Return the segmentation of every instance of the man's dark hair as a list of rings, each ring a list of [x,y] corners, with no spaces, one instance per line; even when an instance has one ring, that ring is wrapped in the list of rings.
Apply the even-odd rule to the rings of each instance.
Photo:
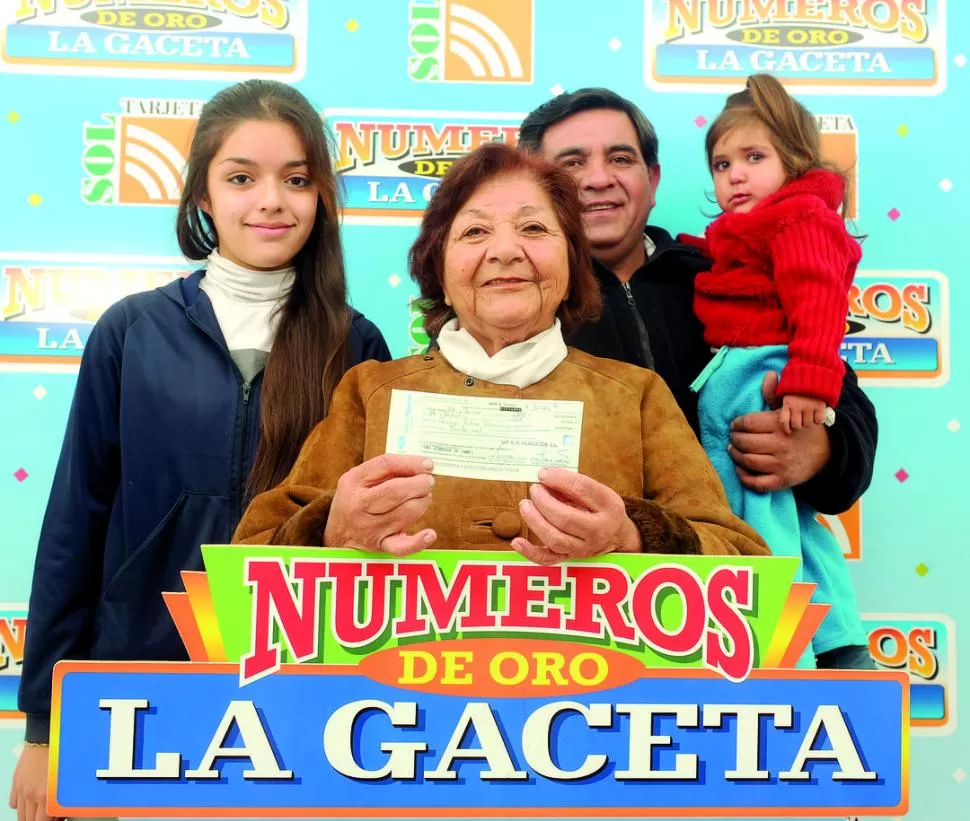
[[[619,111],[629,116],[637,135],[641,153],[647,166],[652,167],[658,164],[659,143],[654,127],[639,108],[629,100],[605,88],[585,88],[561,94],[543,104],[527,115],[520,129],[519,146],[538,154],[546,130],[559,122],[584,111],[605,109]]]

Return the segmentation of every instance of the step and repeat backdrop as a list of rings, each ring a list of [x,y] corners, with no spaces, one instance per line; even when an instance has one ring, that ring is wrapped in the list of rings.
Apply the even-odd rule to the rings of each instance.
[[[911,819],[955,818],[970,799],[970,731],[958,721],[970,688],[957,678],[961,657],[970,656],[969,553],[962,515],[970,452],[970,347],[961,317],[970,316],[965,237],[970,217],[970,3],[952,0],[355,0],[0,0],[0,156],[6,157],[0,196],[0,513],[0,781],[5,797],[24,733],[15,698],[28,622],[26,606],[37,539],[84,343],[104,308],[127,293],[153,288],[194,268],[178,255],[173,226],[185,154],[201,105],[223,85],[258,75],[296,84],[324,114],[338,146],[336,161],[345,188],[344,237],[353,304],[379,325],[396,357],[425,350],[426,342],[405,257],[425,204],[453,158],[489,139],[514,143],[524,114],[561,91],[604,85],[637,102],[658,129],[663,180],[651,221],[672,231],[701,232],[713,210],[702,144],[707,125],[750,72],[769,71],[784,79],[818,118],[828,157],[852,169],[857,185],[850,215],[864,240],[864,259],[852,291],[843,350],[878,409],[881,433],[874,479],[862,502],[842,516],[824,518],[843,544],[866,616],[872,655],[884,668],[907,672],[912,682]]]

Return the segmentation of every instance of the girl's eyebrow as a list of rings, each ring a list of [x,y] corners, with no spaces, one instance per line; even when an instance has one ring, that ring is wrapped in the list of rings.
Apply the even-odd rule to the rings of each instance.
[[[227,157],[219,164],[232,163],[247,166],[258,166],[258,162],[242,157]],[[283,167],[288,168],[306,166],[307,164],[306,159],[300,159],[286,162]]]
[[[760,144],[757,143],[739,147],[739,151],[743,153],[755,150],[763,151],[770,150],[769,146],[766,144]],[[725,154],[721,153],[712,155],[712,163],[716,161],[726,159]]]

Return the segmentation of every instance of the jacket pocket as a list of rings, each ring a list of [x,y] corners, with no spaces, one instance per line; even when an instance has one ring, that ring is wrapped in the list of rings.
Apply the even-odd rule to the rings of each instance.
[[[148,659],[183,658],[185,653],[161,594],[182,590],[181,571],[202,569],[201,544],[229,542],[229,501],[226,497],[183,492],[159,523],[125,561],[107,585],[102,600],[96,658]]]

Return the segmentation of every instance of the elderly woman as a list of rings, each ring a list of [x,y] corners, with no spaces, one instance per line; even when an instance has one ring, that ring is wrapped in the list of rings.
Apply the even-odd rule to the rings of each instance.
[[[663,381],[653,372],[566,348],[562,329],[596,316],[601,304],[574,183],[569,175],[505,144],[488,144],[455,163],[432,199],[409,257],[411,274],[420,287],[427,330],[439,343],[435,351],[387,363],[366,362],[349,371],[336,390],[328,417],[311,432],[288,478],[279,486],[254,498],[233,539],[247,543],[360,548],[402,556],[432,545],[452,549],[512,549],[541,564],[620,551],[689,554],[767,554],[768,550],[754,530],[732,515],[719,479]],[[540,469],[537,482],[474,479],[436,474],[431,458],[385,453],[392,390],[472,397],[577,401],[582,403],[578,472],[559,468]]]

